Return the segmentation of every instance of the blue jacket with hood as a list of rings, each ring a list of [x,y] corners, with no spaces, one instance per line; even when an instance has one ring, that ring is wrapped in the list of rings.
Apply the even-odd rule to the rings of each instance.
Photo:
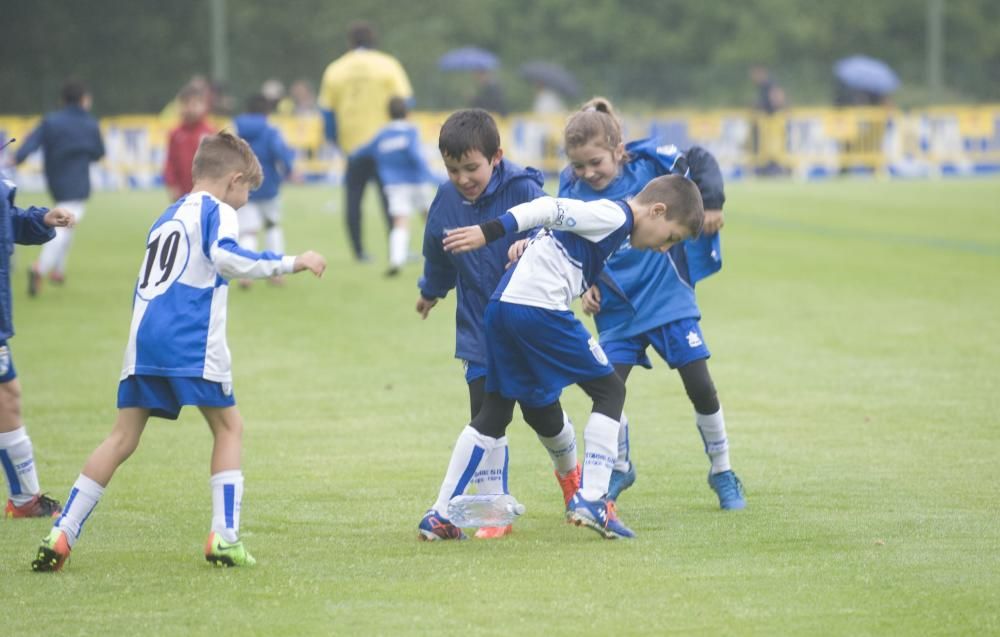
[[[543,174],[533,168],[523,168],[503,158],[494,170],[487,187],[474,203],[466,200],[450,181],[441,185],[430,208],[423,241],[424,272],[418,283],[421,295],[428,299],[444,298],[451,288],[457,288],[456,329],[456,357],[482,366],[486,363],[484,316],[487,303],[504,274],[509,245],[524,237],[524,233],[506,236],[477,250],[457,255],[444,252],[442,245],[445,230],[482,223],[500,216],[512,207],[545,195]]]
[[[77,105],[69,105],[64,108],[47,114],[19,148],[15,156],[15,162],[19,164],[36,150],[42,149],[44,170],[49,191],[55,202],[85,200],[89,197],[91,189],[90,174],[90,163],[100,159],[106,154],[97,121],[89,112]]]
[[[254,201],[272,199],[278,195],[280,183],[292,170],[294,153],[285,143],[278,129],[268,123],[266,115],[259,113],[246,113],[237,116],[234,121],[237,133],[242,138],[250,145],[262,166],[264,179],[260,187],[249,195],[249,200]]]
[[[42,244],[55,237],[55,229],[45,225],[43,219],[49,209],[33,207],[24,210],[16,207],[14,203],[16,188],[14,183],[0,178],[0,340],[6,340],[13,336],[14,332],[12,316],[12,300],[10,280],[10,258],[13,252],[15,243],[29,245]]]

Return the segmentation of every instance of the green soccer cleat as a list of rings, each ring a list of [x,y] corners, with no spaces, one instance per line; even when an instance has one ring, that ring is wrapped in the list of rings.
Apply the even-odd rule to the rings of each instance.
[[[255,558],[247,552],[241,540],[231,544],[227,542],[220,536],[213,531],[209,536],[205,548],[205,559],[216,566],[243,566],[250,567],[256,564]]]
[[[32,562],[32,569],[36,572],[55,572],[61,570],[69,556],[71,550],[65,532],[57,528],[52,528],[48,536],[44,538],[38,549],[36,557]]]

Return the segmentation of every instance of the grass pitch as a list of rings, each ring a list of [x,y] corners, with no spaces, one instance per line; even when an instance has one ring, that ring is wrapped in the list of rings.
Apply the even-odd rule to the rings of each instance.
[[[1000,180],[924,182],[831,181],[826,183],[746,182],[729,186],[723,272],[698,286],[711,368],[727,416],[733,462],[748,491],[748,511],[723,514],[705,482],[708,467],[679,378],[663,365],[631,375],[628,401],[639,480],[620,500],[621,517],[639,534],[633,542],[609,542],[562,522],[561,499],[547,455],[518,416],[510,427],[512,492],[529,508],[510,538],[489,542],[418,544],[415,525],[434,498],[456,436],[467,421],[467,398],[460,366],[452,357],[454,299],[444,300],[424,323],[415,314],[417,264],[395,279],[383,278],[383,264],[357,265],[348,258],[338,194],[320,187],[287,188],[285,196],[289,251],[317,248],[331,260],[324,280],[297,275],[282,290],[258,283],[250,292],[230,291],[229,328],[238,403],[246,420],[243,536],[259,563],[255,570],[213,569],[200,555],[210,522],[209,431],[193,408],[175,422],[152,420],[136,455],[118,471],[62,574],[38,575],[28,566],[48,521],[8,521],[0,524],[0,586],[5,634],[299,635],[358,634],[706,634],[995,634],[1000,632],[1000,521],[992,479],[1000,438]],[[23,386],[23,417],[34,442],[43,488],[63,500],[87,455],[110,430],[134,284],[147,228],[166,204],[162,192],[99,194],[91,200],[72,252],[68,284],[27,299],[24,272],[38,248],[19,248],[14,276],[16,337],[10,343]],[[582,432],[588,408],[581,391],[569,389],[564,402]],[[380,256],[384,224],[373,211],[366,219],[368,246]],[[45,199],[21,193],[20,205]]]

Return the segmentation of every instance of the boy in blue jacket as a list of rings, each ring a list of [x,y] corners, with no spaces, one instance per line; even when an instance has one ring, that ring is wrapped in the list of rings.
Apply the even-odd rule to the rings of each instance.
[[[282,254],[285,250],[281,219],[281,205],[279,190],[281,183],[291,175],[293,168],[294,153],[286,144],[279,130],[268,122],[267,117],[270,110],[270,102],[265,96],[258,94],[249,98],[247,111],[234,119],[237,134],[248,143],[259,161],[263,171],[263,182],[259,188],[251,192],[247,203],[237,211],[239,223],[239,243],[241,247],[254,252],[258,251],[258,236],[262,229],[265,235],[265,251]],[[250,280],[240,280],[240,287],[246,289],[250,284]],[[272,283],[280,284],[283,278],[279,275],[271,278]]]
[[[426,212],[434,196],[434,189],[438,182],[431,172],[423,155],[418,130],[413,124],[406,121],[407,111],[406,101],[400,97],[394,97],[389,101],[388,110],[392,121],[381,129],[373,139],[352,153],[350,162],[365,157],[373,159],[388,202],[388,209],[392,222],[389,238],[389,268],[386,276],[396,276],[409,255],[409,219],[415,211]]]
[[[105,151],[97,120],[89,113],[92,103],[91,94],[82,82],[72,79],[64,84],[62,91],[63,109],[47,114],[19,148],[15,156],[15,163],[20,164],[39,148],[43,151],[44,170],[51,197],[56,203],[54,208],[69,211],[78,223],[84,217],[85,204],[90,195],[90,164],[104,156]],[[42,278],[48,276],[51,282],[61,284],[65,281],[66,264],[72,240],[72,227],[62,226],[56,230],[55,238],[44,245],[37,261],[29,271],[29,295],[34,296],[39,292]]]
[[[469,392],[471,416],[475,417],[482,407],[486,380],[486,345],[484,314],[490,298],[504,274],[510,245],[525,235],[512,233],[480,250],[459,254],[445,252],[442,244],[446,230],[483,223],[499,217],[515,206],[545,195],[542,174],[533,168],[523,168],[504,159],[496,123],[486,110],[468,109],[453,113],[443,125],[439,138],[439,148],[450,180],[440,186],[430,209],[423,242],[424,272],[418,284],[420,291],[415,310],[425,319],[433,307],[453,288],[457,289],[455,357],[463,360]],[[543,408],[522,408],[524,419],[536,432],[552,458],[566,503],[578,489],[580,475],[576,457],[575,431],[559,402]],[[471,481],[482,494],[508,493],[507,477],[508,457],[507,439],[503,435],[483,460]],[[420,526],[420,539],[442,539],[455,528],[440,518],[447,513],[442,510],[439,515],[425,517]],[[511,527],[483,527],[476,533],[479,538],[500,537],[510,532]]]
[[[14,203],[16,188],[12,182],[0,179],[0,292],[0,465],[8,483],[9,495],[5,509],[5,518],[51,517],[62,510],[59,502],[41,493],[34,460],[32,443],[21,420],[20,400],[21,390],[7,341],[13,336],[12,305],[9,276],[10,258],[14,243],[30,245],[42,244],[54,239],[54,227],[69,228],[74,220],[72,213],[62,208],[49,209],[32,207],[26,210],[16,207]]]

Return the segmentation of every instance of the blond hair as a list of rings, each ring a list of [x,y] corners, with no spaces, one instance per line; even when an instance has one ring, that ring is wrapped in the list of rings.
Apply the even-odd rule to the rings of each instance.
[[[575,148],[596,140],[601,147],[613,152],[623,141],[622,126],[609,99],[602,97],[595,97],[582,105],[580,109],[569,118],[564,130],[564,144],[566,149]]]
[[[193,161],[192,175],[195,182],[202,179],[215,180],[223,178],[234,173],[242,173],[243,180],[249,184],[251,190],[258,189],[264,179],[261,166],[251,147],[241,138],[227,131],[221,131],[217,134],[206,136],[201,140]]]
[[[690,231],[692,237],[697,236],[701,232],[704,221],[704,207],[700,191],[695,183],[682,175],[672,174],[657,177],[649,181],[646,185],[634,198],[636,203],[646,205],[657,203],[662,203],[666,205],[666,218],[677,222]]]

